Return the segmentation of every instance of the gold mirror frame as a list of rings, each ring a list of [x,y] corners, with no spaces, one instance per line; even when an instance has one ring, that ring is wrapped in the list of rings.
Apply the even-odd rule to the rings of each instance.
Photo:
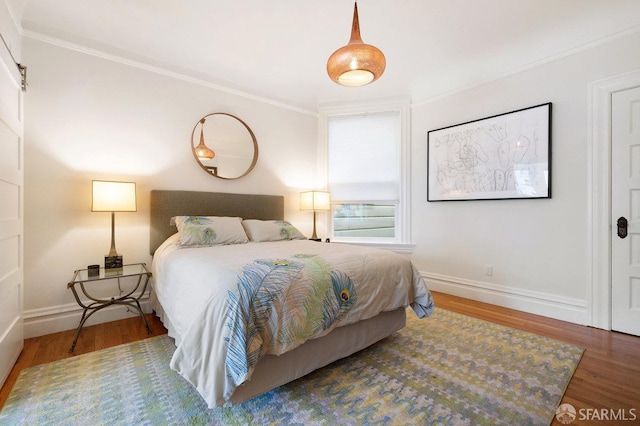
[[[241,119],[231,114],[218,112],[209,114],[205,116],[197,122],[193,129],[191,137],[191,150],[197,163],[208,175],[227,180],[238,179],[245,176],[251,172],[257,163],[258,155],[258,146],[256,138],[250,127]],[[252,143],[253,155],[250,164],[247,169],[237,175],[225,175],[224,171],[217,171],[223,166],[217,165],[222,158],[215,154],[216,148],[216,141],[220,136],[214,131],[209,130],[205,131],[204,127],[206,120],[213,117],[214,118],[227,117],[237,121],[247,131],[250,138],[226,141],[227,144],[232,143]],[[213,151],[214,156],[209,164],[204,163],[211,160],[199,158],[196,149],[202,146],[205,146],[204,150],[208,152]],[[230,135],[222,135],[223,139]]]

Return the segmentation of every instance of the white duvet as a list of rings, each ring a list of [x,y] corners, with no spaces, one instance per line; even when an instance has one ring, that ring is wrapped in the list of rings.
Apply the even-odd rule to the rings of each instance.
[[[152,267],[153,290],[171,325],[170,333],[176,340],[177,349],[171,361],[171,367],[194,385],[210,407],[224,405],[239,385],[249,379],[259,358],[267,354],[279,355],[299,346],[307,340],[325,335],[334,328],[373,317],[380,313],[411,305],[418,316],[427,316],[433,308],[433,300],[423,280],[408,259],[389,251],[342,244],[328,244],[305,240],[291,240],[193,248],[182,248],[177,246],[177,234],[165,241],[155,253]]]

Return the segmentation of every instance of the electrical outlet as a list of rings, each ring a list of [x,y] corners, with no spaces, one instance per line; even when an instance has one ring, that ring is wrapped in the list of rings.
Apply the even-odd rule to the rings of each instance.
[[[491,265],[485,265],[485,275],[488,276],[492,276],[493,274],[493,266]]]

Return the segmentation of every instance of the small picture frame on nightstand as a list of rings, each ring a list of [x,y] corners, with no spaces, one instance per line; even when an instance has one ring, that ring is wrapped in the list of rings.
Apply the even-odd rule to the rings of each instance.
[[[105,269],[121,269],[123,266],[123,259],[121,255],[117,255],[115,256],[105,256]]]

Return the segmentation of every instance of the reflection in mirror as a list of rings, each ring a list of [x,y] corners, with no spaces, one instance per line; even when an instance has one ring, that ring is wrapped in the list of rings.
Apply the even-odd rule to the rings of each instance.
[[[195,126],[192,133],[192,151],[199,165],[211,175],[223,179],[236,179],[247,175],[254,167],[257,161],[258,153],[258,148],[255,136],[249,127],[241,119],[226,113],[212,113],[202,118]]]
[[[204,126],[206,119],[204,118],[200,120],[201,127],[200,132],[200,140],[199,145],[194,148],[196,156],[198,160],[203,161],[212,160],[215,156],[215,152],[208,148],[204,142]]]

